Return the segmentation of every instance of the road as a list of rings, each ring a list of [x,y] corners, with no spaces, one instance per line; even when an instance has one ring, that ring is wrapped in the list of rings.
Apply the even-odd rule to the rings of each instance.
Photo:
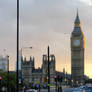
[[[63,91],[61,92],[72,92],[73,90],[73,88],[63,88]],[[48,92],[48,90],[47,89],[43,89],[39,92]],[[53,87],[50,92],[55,92],[55,89]]]

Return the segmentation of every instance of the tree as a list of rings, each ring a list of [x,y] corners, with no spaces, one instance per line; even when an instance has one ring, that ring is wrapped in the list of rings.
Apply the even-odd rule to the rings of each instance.
[[[4,72],[4,71],[0,71],[0,75],[2,77],[2,80],[1,80],[1,85],[0,85],[1,87],[6,87],[7,88],[7,83],[8,83],[8,76],[9,76],[9,85],[8,86],[10,91],[13,88],[14,89],[16,88],[16,73],[11,73],[10,71],[9,75],[8,74],[7,72]],[[11,92],[11,91],[10,92]]]

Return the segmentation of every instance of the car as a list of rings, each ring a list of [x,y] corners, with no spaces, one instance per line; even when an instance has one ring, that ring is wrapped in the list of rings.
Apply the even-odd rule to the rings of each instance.
[[[85,91],[79,88],[76,88],[72,91],[75,92],[85,92]]]
[[[86,92],[92,92],[92,87],[86,87]]]
[[[86,92],[92,92],[92,84],[86,84]]]
[[[86,89],[86,87],[84,86],[79,86],[79,88],[85,91]]]
[[[85,88],[85,86],[79,86],[80,90],[81,89]]]
[[[48,87],[45,83],[43,86],[43,89],[47,89]]]

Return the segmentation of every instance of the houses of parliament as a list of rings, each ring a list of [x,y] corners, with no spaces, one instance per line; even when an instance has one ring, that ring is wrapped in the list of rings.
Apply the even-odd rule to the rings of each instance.
[[[83,32],[81,28],[81,23],[79,18],[78,11],[76,17],[74,24],[74,29],[71,34],[70,40],[71,42],[70,41],[71,51],[71,78],[74,82],[83,83],[84,75],[84,56],[85,44],[85,40]],[[30,56],[30,60],[28,62],[25,57],[24,61],[22,58],[21,70],[22,68],[22,73],[24,80],[28,83],[38,83],[43,84],[47,78],[48,74],[47,76],[48,72],[47,70],[48,64],[48,59],[47,55],[43,55],[42,64],[41,68],[36,69],[34,65],[34,63],[35,59],[31,57]],[[57,73],[56,68],[55,64],[56,66],[56,60],[54,54],[51,54],[50,57],[50,78],[51,76],[50,80],[51,82],[49,83],[53,84],[55,83],[54,78],[54,77]]]
[[[27,61],[25,57],[24,61],[22,58],[22,65],[21,63],[22,71],[22,75],[26,83],[32,83],[37,84],[41,83],[39,84],[47,83],[47,80],[46,82],[48,75],[47,71],[48,73],[48,58],[47,60],[48,56],[47,55],[43,55],[42,64],[41,68],[36,69],[34,65],[35,60],[33,56],[33,59],[31,56],[29,61]],[[55,57],[52,53],[52,55],[50,55],[50,78],[51,84],[54,84],[54,77],[56,73],[55,69],[56,70],[55,66],[56,64],[55,65],[56,59],[55,61]]]

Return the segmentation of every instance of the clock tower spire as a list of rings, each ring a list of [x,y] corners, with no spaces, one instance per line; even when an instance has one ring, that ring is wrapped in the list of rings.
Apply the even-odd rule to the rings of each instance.
[[[83,37],[83,33],[81,27],[81,23],[79,18],[78,9],[77,12],[76,18],[74,24],[74,29],[72,33],[74,35],[82,35]]]
[[[75,26],[80,26],[80,21],[78,13],[78,9],[77,11],[77,15],[75,21]]]
[[[81,23],[79,17],[78,11],[77,10],[76,20],[75,18],[73,33],[72,31],[71,38],[71,72],[72,78],[76,84],[78,81],[79,83],[83,83],[84,69],[84,35],[81,28]]]

